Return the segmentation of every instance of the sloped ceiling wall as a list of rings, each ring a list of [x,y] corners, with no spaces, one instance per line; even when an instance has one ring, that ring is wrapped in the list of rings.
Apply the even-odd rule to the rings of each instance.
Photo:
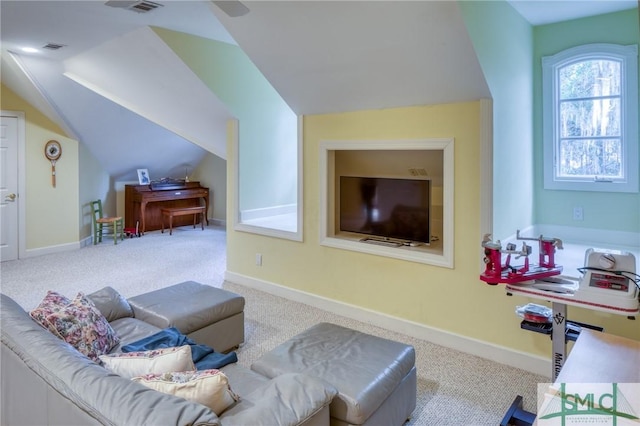
[[[0,30],[2,42],[1,62],[3,83],[62,127],[68,136],[81,141],[115,181],[137,181],[136,168],[149,168],[153,179],[165,177],[184,177],[184,165],[194,167],[211,151],[223,156],[225,152],[212,147],[214,141],[225,137],[226,128],[220,128],[218,138],[212,131],[205,141],[171,125],[171,120],[165,127],[152,115],[140,115],[126,108],[139,102],[121,105],[64,76],[65,68],[63,61],[76,57],[133,31],[155,25],[196,34],[202,37],[233,43],[232,39],[211,13],[208,1],[171,1],[153,12],[143,14],[106,6],[104,1],[30,1],[0,2]],[[156,62],[148,64],[133,64],[121,57],[109,68],[129,71],[127,75],[141,78],[163,72]],[[49,41],[65,45],[62,49],[54,51],[44,49],[32,54],[20,52],[21,47],[28,46],[40,48]],[[171,105],[190,102],[184,92],[165,107],[165,111],[171,111]],[[166,80],[176,87],[181,87],[182,76],[174,74]],[[218,123],[216,109],[204,124],[210,128]],[[172,61],[169,67],[180,67],[179,61]],[[199,141],[208,148],[203,148],[190,139]],[[141,51],[158,48],[152,44]],[[189,85],[194,79],[187,79]]]
[[[63,63],[41,58],[22,56],[21,59],[29,73],[30,78],[52,106],[55,114],[61,118],[62,127],[70,129],[70,136],[76,138],[88,148],[115,181],[137,181],[137,168],[148,168],[152,174],[152,179],[184,176],[186,167],[193,169],[207,153],[207,150],[144,117],[64,76],[65,71]],[[224,138],[224,129],[219,131]]]
[[[455,1],[406,2],[245,2],[251,11],[245,16],[230,18],[209,1],[165,2],[163,7],[148,14],[137,14],[104,6],[103,1],[1,2],[3,47],[17,48],[17,40],[47,40],[69,45],[59,52],[39,56],[17,55],[30,80],[5,78],[5,71],[18,68],[6,65],[7,55],[3,53],[3,82],[67,129],[70,135],[84,143],[116,180],[136,180],[135,168],[149,168],[154,178],[182,176],[171,169],[186,163],[195,166],[209,151],[224,158],[224,147],[217,144],[227,130],[215,128],[229,114],[212,94],[207,93],[180,61],[150,34],[149,24],[213,39],[221,34],[242,48],[296,114],[308,114],[454,102],[490,96]]]
[[[141,28],[155,26],[228,43],[238,43],[296,114],[308,114],[454,102],[491,97],[461,17],[458,1],[245,1],[250,13],[232,19],[208,0],[180,1],[156,1],[164,6],[143,14],[106,6],[104,1],[2,1],[0,17],[2,82],[66,130],[68,135],[81,141],[99,158],[108,172],[118,179],[135,179],[135,168],[140,167],[156,168],[164,160],[155,152],[170,153],[192,164],[210,151],[192,143],[193,136],[171,123],[166,126],[140,104],[144,99],[128,100],[125,106],[141,108],[135,113],[62,76],[64,69],[60,63]],[[585,14],[604,13],[613,7],[632,8],[638,3],[634,0],[612,1],[557,2],[511,1],[511,5],[536,17],[531,23],[552,22]],[[109,64],[110,69],[129,70],[129,76],[162,75],[168,90],[180,93],[178,76],[167,79],[156,64],[130,63],[125,54],[111,52],[111,57],[120,63]],[[21,69],[7,51],[18,52],[21,45],[42,46],[47,41],[66,45],[63,49],[53,52],[40,52],[32,56],[16,53]],[[121,153],[134,152],[146,159],[134,161]],[[169,176],[171,172],[159,166],[158,176]],[[172,105],[189,97],[181,95],[172,99]],[[153,90],[139,97],[153,96]],[[199,136],[197,143],[208,146]],[[594,11],[596,6],[607,10]]]
[[[309,1],[279,2],[245,1],[251,12],[239,18],[232,18],[214,7],[216,16],[297,115],[459,102],[491,97],[456,1]]]
[[[226,158],[226,122],[232,117],[225,107],[204,84],[149,27],[143,27],[69,59],[64,62],[65,76],[158,125],[222,158]],[[147,141],[149,150],[157,150],[154,140]]]
[[[31,105],[37,109],[53,122],[57,124],[66,132],[67,136],[77,139],[77,136],[60,115],[52,106],[52,100],[44,93],[37,89],[37,84],[27,69],[24,59],[20,56],[12,52],[0,50],[0,75],[2,83],[11,89]],[[55,68],[56,64],[51,63],[50,66]]]

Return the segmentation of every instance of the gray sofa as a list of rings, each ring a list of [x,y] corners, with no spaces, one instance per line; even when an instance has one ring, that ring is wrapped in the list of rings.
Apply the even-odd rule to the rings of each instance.
[[[226,375],[233,390],[242,399],[218,416],[206,407],[177,397],[161,393],[110,372],[78,352],[74,348],[33,321],[27,312],[8,296],[0,294],[0,309],[1,345],[0,349],[1,375],[1,411],[0,424],[8,426],[15,425],[154,425],[299,425],[312,426],[329,424],[329,404],[338,391],[325,382],[305,374],[293,373],[269,378],[234,363],[221,368]],[[107,319],[122,341],[113,351],[119,351],[121,346],[158,332],[159,328],[132,316],[124,299],[95,298],[96,306]]]

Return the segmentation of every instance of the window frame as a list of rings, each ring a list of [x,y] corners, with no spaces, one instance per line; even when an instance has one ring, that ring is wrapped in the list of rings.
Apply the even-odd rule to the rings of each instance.
[[[611,192],[626,192],[635,193],[639,191],[638,158],[638,45],[624,45],[597,43],[569,48],[554,55],[542,57],[543,141],[544,189],[561,190]],[[559,106],[559,70],[565,66],[584,61],[598,59],[621,61],[621,119],[622,163],[622,178],[614,180],[557,177],[556,159],[560,133],[558,118]]]

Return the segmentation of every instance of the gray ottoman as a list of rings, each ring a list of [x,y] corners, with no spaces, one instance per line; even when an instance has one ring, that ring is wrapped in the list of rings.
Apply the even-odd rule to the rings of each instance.
[[[416,405],[416,386],[415,351],[412,346],[370,335],[329,323],[320,323],[280,345],[256,361],[251,367],[255,371],[270,378],[289,372],[302,372],[322,379],[334,386],[339,392],[330,405],[331,425],[379,425],[398,426],[403,424],[410,416]]]
[[[226,352],[239,346],[244,340],[244,310],[245,301],[242,296],[225,290],[194,282],[188,281],[137,296],[128,299],[136,318],[161,328],[174,327],[198,343],[206,345],[219,352]]]

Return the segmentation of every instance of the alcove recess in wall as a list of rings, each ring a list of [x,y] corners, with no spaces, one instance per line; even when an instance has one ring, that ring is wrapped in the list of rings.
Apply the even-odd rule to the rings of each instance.
[[[449,268],[453,268],[454,202],[454,139],[440,139],[365,141],[321,141],[320,146],[320,241],[321,245]],[[352,176],[382,178],[430,180],[430,200],[429,211],[430,233],[433,238],[430,244],[391,246],[372,244],[361,241],[369,235],[341,230],[340,217],[340,180],[341,176]]]

